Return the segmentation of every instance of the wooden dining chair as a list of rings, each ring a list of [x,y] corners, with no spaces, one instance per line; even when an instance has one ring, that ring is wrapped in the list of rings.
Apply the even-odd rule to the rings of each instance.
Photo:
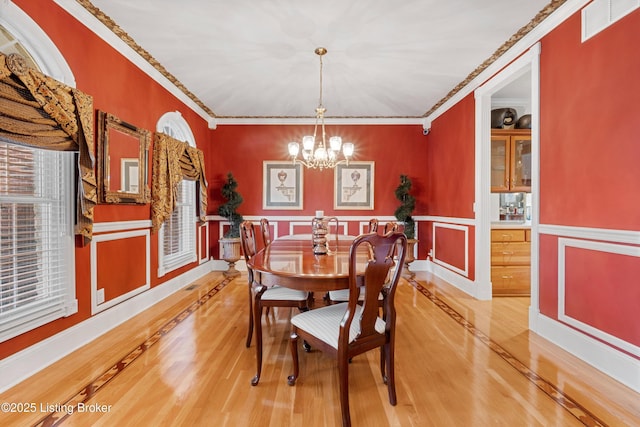
[[[335,303],[344,302],[348,301],[349,297],[349,289],[344,289],[327,292],[326,301],[331,304]],[[396,232],[398,228],[397,222],[389,222],[384,225],[383,233],[386,234]],[[369,225],[370,227],[369,232],[378,232],[378,220],[374,218],[375,219],[370,220]],[[384,295],[380,292],[378,299],[381,308],[383,304]],[[365,290],[361,289],[359,298],[361,302],[364,298],[364,291]],[[372,221],[375,221],[373,226],[372,228]]]
[[[270,245],[271,241],[272,241],[271,236],[270,224],[267,218],[262,218],[260,221],[260,227],[262,238],[263,243],[265,247],[269,245]]]
[[[246,342],[246,347],[250,347],[255,323],[256,348],[257,370],[256,374],[251,381],[251,385],[257,385],[260,379],[262,363],[262,315],[265,307],[296,307],[303,311],[309,309],[309,296],[308,292],[299,291],[278,286],[269,287],[259,284],[254,281],[254,273],[247,263],[248,275],[249,303],[249,327]],[[240,226],[241,239],[243,252],[246,260],[250,261],[257,251],[256,246],[255,227],[251,221],[244,221]]]
[[[355,356],[376,348],[380,348],[380,367],[382,378],[388,389],[390,405],[396,405],[394,354],[396,315],[394,300],[395,291],[400,278],[401,269],[396,268],[391,280],[387,282],[388,275],[395,263],[403,264],[407,246],[407,240],[405,234],[396,232],[383,235],[372,233],[360,235],[354,240],[350,249],[349,262],[349,285],[350,297],[348,302],[319,308],[296,315],[291,319],[292,329],[290,344],[293,361],[293,374],[288,377],[288,384],[294,386],[299,374],[298,349],[298,339],[302,339],[310,345],[337,359],[339,380],[341,413],[343,426],[350,426],[349,398],[348,394],[349,372],[349,360]],[[358,265],[356,253],[361,245],[369,245],[373,256],[363,267]],[[365,291],[364,301],[358,302],[359,285],[358,280],[359,275],[363,280]],[[377,296],[380,292],[384,293],[384,315],[380,317]],[[393,251],[397,251],[395,260]]]

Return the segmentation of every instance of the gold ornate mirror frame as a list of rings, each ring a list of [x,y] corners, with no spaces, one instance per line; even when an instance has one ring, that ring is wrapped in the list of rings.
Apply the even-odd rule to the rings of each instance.
[[[145,204],[150,202],[151,198],[148,177],[148,155],[150,143],[150,132],[127,123],[113,115],[102,111],[97,111],[97,163],[98,199],[100,203],[126,203]]]

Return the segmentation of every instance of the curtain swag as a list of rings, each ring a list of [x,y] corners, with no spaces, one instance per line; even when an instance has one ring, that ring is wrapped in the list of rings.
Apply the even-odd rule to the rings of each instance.
[[[28,146],[59,151],[79,151],[78,216],[76,232],[84,237],[85,242],[91,239],[93,227],[93,210],[97,202],[96,181],[94,170],[93,97],[66,85],[27,66],[23,57],[17,54],[4,55],[0,53],[0,136]]]
[[[152,231],[156,231],[175,209],[176,205],[178,186],[182,179],[197,181],[199,189],[199,218],[204,221],[207,209],[207,184],[204,166],[204,155],[202,151],[163,133],[155,133],[153,156],[152,179],[152,204],[151,208],[152,226]]]

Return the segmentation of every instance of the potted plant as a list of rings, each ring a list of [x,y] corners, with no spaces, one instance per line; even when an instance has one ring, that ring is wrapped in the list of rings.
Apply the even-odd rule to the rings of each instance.
[[[410,178],[406,175],[400,175],[400,185],[395,189],[395,196],[401,203],[394,212],[396,219],[404,225],[404,233],[407,238],[407,253],[405,259],[405,264],[403,273],[403,277],[408,278],[413,278],[416,274],[409,270],[409,264],[415,260],[414,255],[414,247],[419,242],[415,238],[415,222],[411,216],[415,207],[415,198],[409,192],[412,185]]]
[[[243,220],[243,216],[236,211],[243,201],[242,197],[236,190],[238,184],[231,172],[228,172],[225,184],[222,186],[221,193],[226,202],[218,207],[218,211],[219,215],[227,219],[230,223],[230,227],[219,241],[222,248],[222,259],[226,261],[229,265],[228,270],[222,273],[227,277],[234,277],[240,275],[240,272],[235,269],[235,263],[241,258],[241,247],[239,227]]]

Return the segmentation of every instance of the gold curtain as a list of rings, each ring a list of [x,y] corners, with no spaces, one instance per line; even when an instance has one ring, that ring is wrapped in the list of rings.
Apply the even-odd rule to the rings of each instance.
[[[0,136],[25,145],[39,148],[62,151],[79,151],[78,220],[76,232],[82,235],[86,241],[91,239],[93,224],[93,209],[97,203],[96,182],[94,171],[93,103],[91,96],[46,76],[37,70],[28,67],[24,59],[18,54],[5,55],[0,52]]]
[[[197,181],[199,189],[199,214],[201,221],[205,219],[207,207],[207,184],[204,166],[204,155],[202,151],[163,133],[155,133],[153,156],[152,179],[152,204],[151,208],[152,228],[154,233],[171,214],[175,208],[179,183],[184,179]]]

